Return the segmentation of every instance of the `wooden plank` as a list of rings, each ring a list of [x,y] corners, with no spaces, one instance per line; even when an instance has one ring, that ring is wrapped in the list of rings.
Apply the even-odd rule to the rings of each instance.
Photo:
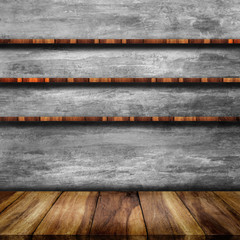
[[[91,119],[84,117],[97,117],[96,120],[101,121],[104,116],[106,121],[133,121],[128,117],[134,117],[134,121],[151,121],[151,117],[170,117],[174,117],[173,121],[196,121],[204,119],[199,117],[221,117],[215,121],[238,121],[238,118],[229,119],[228,117],[239,117],[240,101],[240,96],[239,87],[235,85],[229,85],[219,86],[217,83],[211,86],[198,84],[196,85],[180,85],[176,84],[172,85],[135,85],[115,85],[93,86],[89,85],[31,85],[13,85],[1,86],[0,91],[0,117],[14,117],[18,117],[17,121],[63,121],[72,119],[66,117],[82,117],[81,120],[87,121]],[[166,120],[165,118],[153,118],[158,121]],[[11,120],[11,119],[4,118],[0,121]],[[32,118],[23,118],[25,117],[34,117]],[[11,118],[14,122],[15,118]],[[168,119],[172,122],[172,118]]]
[[[235,192],[231,191],[220,192],[219,191],[214,193],[216,194],[229,205],[236,211],[240,214],[240,192],[234,191]]]
[[[238,83],[240,82],[240,78],[0,78],[0,83],[156,83],[201,83],[199,82],[206,83]]]
[[[178,192],[179,197],[180,197],[204,231],[206,235],[240,235],[240,215],[238,214],[230,207],[223,201],[212,192]]]
[[[40,1],[34,0],[30,2],[20,2],[16,1],[2,1],[0,4],[0,12],[2,24],[0,26],[0,38],[8,39],[11,38],[19,39],[24,38],[31,38],[37,43],[44,41],[52,43],[52,38],[59,42],[63,43],[68,41],[72,42],[76,39],[125,39],[168,39],[172,40],[181,39],[199,39],[200,42],[202,38],[213,39],[218,43],[220,38],[239,38],[240,33],[238,28],[240,6],[239,2],[234,0],[224,1],[210,1],[204,0],[200,2],[197,0],[140,0],[136,1],[126,0],[122,0],[118,2],[114,2],[110,0],[92,0],[87,2],[83,0],[70,0],[66,1],[60,0],[44,0]]]
[[[23,194],[25,192],[21,192],[5,191],[0,191],[0,212],[1,212],[11,204]]]
[[[10,206],[6,210],[0,214],[0,235],[28,235],[32,234],[43,218],[52,206],[55,201],[60,194],[60,192],[26,192],[19,198]]]
[[[144,217],[146,223],[147,229],[149,235],[204,235],[204,233],[192,216],[191,214],[184,205],[175,192],[139,192],[139,195]]]
[[[239,57],[240,49],[230,45],[226,48],[219,46],[212,47],[208,46],[194,47],[174,46],[150,47],[142,48],[134,46],[117,47],[85,46],[67,46],[61,47],[43,45],[32,47],[27,46],[21,47],[11,46],[5,47],[0,49],[0,78],[22,78],[18,80],[26,78],[59,78],[60,75],[63,78],[94,78],[180,78],[239,78],[240,74],[240,70],[238,67],[240,63]]]
[[[22,123],[0,123],[0,130],[0,190],[96,190],[165,190],[238,190],[240,178],[239,173],[240,164],[239,135],[240,125],[232,123],[166,122],[82,122],[60,122],[55,124],[43,122]]]
[[[213,44],[240,44],[240,43],[239,39],[0,39],[0,43],[1,45],[16,44],[29,44],[49,44],[70,44],[79,45],[86,44],[95,45],[93,44],[102,45],[115,45],[128,44],[141,45],[145,44],[146,45],[179,44],[202,44],[206,45]]]
[[[0,117],[0,122],[238,122],[240,121],[240,117],[75,117],[55,117],[49,116],[51,117]]]
[[[98,197],[98,192],[64,192],[56,202],[38,227],[34,233],[34,235],[89,235]]]
[[[95,214],[91,231],[91,235],[147,235],[144,221],[137,194],[134,192],[100,192],[98,203]]]

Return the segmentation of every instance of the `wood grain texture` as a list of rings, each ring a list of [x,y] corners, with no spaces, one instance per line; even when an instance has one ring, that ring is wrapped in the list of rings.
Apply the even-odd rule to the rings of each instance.
[[[238,122],[240,121],[240,117],[76,117],[78,116],[72,117],[55,117],[51,116],[49,117],[45,117],[41,116],[43,117],[0,117],[0,122]]]
[[[54,123],[1,123],[0,128],[0,176],[0,190],[7,190],[93,190],[200,190],[239,190],[239,175],[240,160],[239,144],[240,140],[239,129],[239,124],[229,123],[172,123],[136,122],[130,123],[116,122]]]
[[[148,47],[142,48],[134,46],[117,47],[85,46],[59,46],[44,46],[24,47],[9,46],[0,49],[0,78],[59,78],[60,75],[63,78],[160,78],[239,78],[240,74],[239,63],[240,49],[235,46],[228,46],[226,49],[220,46],[214,47],[207,46],[193,47],[176,47],[172,46]]]
[[[130,39],[174,39],[178,38],[189,39],[208,39],[235,38],[239,38],[240,33],[238,23],[240,21],[239,12],[240,6],[239,1],[234,0],[224,1],[212,1],[204,0],[200,2],[196,0],[137,0],[133,1],[129,0],[114,1],[108,0],[93,0],[89,1],[79,0],[48,0],[36,1],[38,0],[20,2],[17,0],[11,1],[0,1],[0,8],[1,21],[0,28],[0,38],[4,39],[15,38],[15,39],[28,38],[36,39],[37,42],[42,39],[49,41],[54,38],[64,42],[66,38],[75,39]]]
[[[131,44],[138,44],[136,45],[143,44],[155,44],[153,45],[160,44],[208,44],[206,45],[213,44],[240,44],[240,39],[0,39],[0,45],[17,44],[71,44],[78,45],[85,44],[83,45],[88,44],[93,45],[98,44],[103,45],[108,44],[112,45]]]
[[[24,192],[19,192],[7,191],[9,192],[3,191],[5,192],[0,192],[0,212],[1,212],[6,208],[20,197]]]
[[[51,209],[38,227],[34,234],[35,235],[89,235],[93,217],[95,212],[96,204],[98,197],[98,192],[64,192],[57,201]]]
[[[199,224],[207,235],[240,235],[240,215],[238,214],[228,205],[212,192],[178,192],[179,196],[190,211]]]
[[[83,117],[78,120],[91,120],[87,117],[96,117],[95,120],[100,121],[150,121],[152,120],[157,121],[166,120],[156,117],[175,117],[169,121],[192,121],[203,120],[196,117],[222,117],[216,120],[224,120],[224,117],[237,117],[227,120],[238,121],[240,105],[240,97],[239,86],[235,84],[223,85],[214,84],[210,86],[199,84],[194,85],[190,84],[178,86],[180,84],[156,85],[141,84],[133,85],[129,84],[123,85],[119,84],[113,85],[97,85],[93,86],[89,84],[85,85],[30,85],[10,85],[0,87],[0,117],[12,117],[14,118],[3,118],[2,121],[7,120],[14,120],[16,116],[18,121],[63,121],[72,119],[66,117]],[[34,117],[32,118],[24,118],[22,117]]]
[[[0,78],[0,83],[238,83],[240,82],[240,78]]]
[[[19,198],[0,215],[0,235],[28,235],[32,234],[41,221],[42,219],[52,206],[55,201],[60,194],[60,192],[26,192]]]
[[[137,194],[134,192],[100,192],[98,203],[95,214],[93,224],[91,231],[91,235],[147,235],[147,234],[143,217]]]
[[[240,214],[240,192],[232,192],[226,191],[224,192],[215,192],[215,194],[216,194],[229,205],[236,211]]]
[[[139,196],[143,212],[144,217],[149,235],[204,235],[204,233],[182,202],[179,198],[175,192],[139,192]]]

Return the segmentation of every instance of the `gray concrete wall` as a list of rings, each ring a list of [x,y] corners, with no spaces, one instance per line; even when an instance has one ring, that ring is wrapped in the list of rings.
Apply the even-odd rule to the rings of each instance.
[[[227,116],[240,116],[240,84],[208,84],[200,83],[178,84],[172,83],[168,84],[164,83],[154,84],[138,84],[134,83],[126,84],[122,83],[118,84],[111,83],[87,84],[75,84],[4,84],[0,85],[0,116],[136,116]]]
[[[236,0],[160,0],[87,0],[26,0],[0,0],[0,38],[239,38],[240,34],[239,24],[240,20],[240,2]]]
[[[74,47],[39,47],[34,46],[30,47],[9,47],[0,49],[0,77],[88,77],[92,78],[107,77],[141,77],[201,77],[240,77],[240,47],[209,47],[205,46],[199,47],[173,47],[169,46],[153,47],[102,47],[98,46],[94,47],[89,46],[87,47],[78,46]]]
[[[94,190],[98,189],[109,190],[218,190],[231,190],[240,188],[240,177],[239,173],[240,163],[240,153],[239,149],[240,135],[240,126],[232,124],[225,125],[216,123],[208,124],[183,124],[177,123],[173,124],[155,123],[78,123],[72,124],[68,123],[54,124],[41,123],[29,124],[13,123],[9,124],[0,124],[0,190],[20,189],[27,190]]]

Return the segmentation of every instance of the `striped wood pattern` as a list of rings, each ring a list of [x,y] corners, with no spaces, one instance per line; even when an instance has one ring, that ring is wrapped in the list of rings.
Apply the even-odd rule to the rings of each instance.
[[[240,44],[240,39],[0,39],[0,44]]]
[[[238,83],[240,82],[240,78],[0,78],[0,83]]]
[[[91,231],[91,235],[147,235],[146,229],[138,197],[135,192],[101,192],[99,198],[94,219],[93,224]]]
[[[60,193],[56,192],[29,192],[24,194],[17,202],[0,214],[0,222],[1,236],[4,233],[13,239],[16,237],[23,237],[20,239],[26,239],[34,233],[33,240],[61,239],[72,239],[76,234],[91,235],[91,239],[103,239],[98,235],[107,235],[112,239],[113,235],[122,235],[120,239],[127,239],[123,236],[130,235],[135,235],[136,239],[145,239],[146,235],[151,239],[171,240],[175,239],[180,240],[201,240],[206,238],[210,240],[213,234],[215,239],[227,239],[236,240],[234,234],[239,234],[240,215],[234,211],[229,204],[216,196],[219,192],[125,192],[100,192],[100,196],[97,201],[98,192],[65,192],[54,202]],[[239,196],[239,192],[221,192],[221,195],[225,197],[229,194]],[[84,223],[80,223],[84,217]],[[6,229],[13,229],[7,232]],[[231,238],[226,237],[231,234]],[[3,235],[1,239],[5,239]],[[36,231],[33,230],[37,227]]]
[[[0,117],[0,122],[238,122],[240,121],[240,117],[204,117],[199,117],[187,116],[181,117],[183,116],[169,117],[96,117],[85,117],[81,116],[65,117],[47,116],[49,117],[43,116],[39,117]]]
[[[240,235],[240,215],[236,212],[228,205],[212,192],[178,192],[178,194],[181,199],[194,217],[207,235]]]
[[[23,193],[24,192],[19,192],[9,191],[7,192],[0,192],[0,212],[1,212],[6,208],[20,197]]]
[[[214,192],[222,199],[236,211],[240,214],[240,192],[236,192],[227,191],[223,192]]]
[[[89,235],[92,222],[98,196],[98,192],[64,192],[59,198],[51,209],[46,216],[37,229],[34,234],[37,235]]]
[[[199,226],[182,202],[177,196],[175,192],[139,192],[139,195],[149,235],[204,235],[204,233]]]
[[[26,192],[19,198],[0,215],[0,235],[31,235],[49,210],[60,194],[60,192]]]

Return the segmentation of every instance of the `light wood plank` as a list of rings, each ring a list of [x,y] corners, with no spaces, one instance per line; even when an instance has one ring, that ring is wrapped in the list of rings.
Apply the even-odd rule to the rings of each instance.
[[[236,211],[240,214],[240,192],[238,191],[228,191],[220,192],[222,191],[219,191],[215,192],[215,193],[228,204]]]
[[[100,192],[98,203],[92,226],[91,235],[147,235],[144,221],[137,194],[134,192]]]
[[[140,201],[142,206],[144,218],[146,222],[148,233],[150,235],[204,235],[204,233],[192,216],[179,198],[175,192],[139,192]]]
[[[7,191],[1,191],[0,194],[0,212],[1,212],[6,208],[18,198],[25,192],[21,192]]]
[[[27,235],[32,234],[43,218],[52,206],[55,201],[60,194],[60,192],[26,192],[18,199],[8,208],[0,215],[0,235]]]
[[[90,228],[92,223],[93,217],[95,211],[98,194],[97,192],[64,192],[56,202],[39,226],[33,235],[88,235],[90,232]]]
[[[240,235],[240,215],[233,211],[228,205],[212,192],[178,192],[179,197],[180,197],[204,231],[206,235]]]

